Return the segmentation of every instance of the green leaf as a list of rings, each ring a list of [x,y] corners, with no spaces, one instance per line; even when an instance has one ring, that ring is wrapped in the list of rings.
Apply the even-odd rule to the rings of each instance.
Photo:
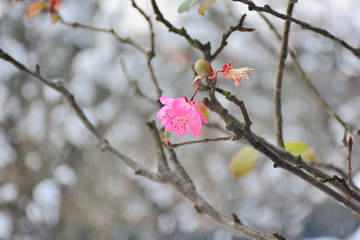
[[[179,6],[178,11],[178,13],[183,13],[185,11],[189,11],[193,5],[199,1],[201,0],[186,0]]]
[[[199,14],[204,16],[205,14],[205,12],[207,9],[208,8],[214,3],[215,3],[216,0],[207,0],[201,4],[198,10]]]
[[[305,143],[300,141],[296,141],[292,142],[285,142],[285,150],[293,154],[294,155],[298,156],[300,155],[302,159],[306,162],[316,162],[317,160],[315,152],[315,149],[309,146]]]
[[[163,133],[163,141],[164,143],[168,143],[169,142],[170,132],[169,132],[165,129]]]
[[[259,152],[252,147],[250,146],[245,146],[235,153],[231,159],[229,165],[230,171],[236,176],[234,177],[240,178],[244,176],[248,173],[255,167],[259,154]]]
[[[213,70],[211,64],[207,61],[203,59],[199,59],[195,64],[195,69],[196,73],[202,77],[203,76],[207,75],[211,75],[213,74]]]

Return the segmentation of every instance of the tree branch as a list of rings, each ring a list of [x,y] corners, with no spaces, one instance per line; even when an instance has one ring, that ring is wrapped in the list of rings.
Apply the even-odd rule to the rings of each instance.
[[[226,91],[220,88],[216,87],[215,90],[216,91],[223,95],[227,99],[232,102],[239,107],[242,113],[244,120],[244,126],[243,126],[245,130],[250,130],[252,123],[250,119],[246,108],[243,101],[238,99],[237,98],[234,94],[233,96],[229,91]]]
[[[340,44],[345,48],[352,52],[357,58],[360,58],[360,49],[352,47],[351,45],[335,36],[326,30],[321,28],[315,27],[307,23],[286,15],[285,15],[273,10],[269,5],[264,5],[266,6],[262,7],[255,5],[252,1],[248,0],[232,0],[235,2],[241,2],[248,5],[249,12],[250,11],[254,11],[265,12],[284,20],[288,20],[297,24],[303,28],[304,29],[310,30],[321,35],[330,39]]]
[[[197,210],[211,219],[220,226],[242,235],[250,239],[267,240],[276,240],[277,238],[273,236],[251,228],[241,224],[237,223],[232,219],[223,215],[219,212],[201,197],[190,180],[188,179],[184,180],[180,178],[169,169],[164,167],[161,174],[157,174],[143,167],[139,164],[116,150],[88,119],[75,100],[75,98],[61,83],[57,82],[56,83],[48,80],[43,77],[37,72],[31,71],[19,62],[14,59],[0,48],[0,58],[12,64],[20,70],[34,77],[53,89],[61,93],[63,97],[69,101],[69,103],[85,126],[98,140],[100,142],[102,151],[108,151],[112,153],[116,156],[129,167],[134,170],[135,174],[142,176],[152,181],[171,185],[179,192],[194,203]],[[160,139],[159,135],[153,134],[154,137]],[[160,163],[164,160],[160,159]],[[184,176],[184,172],[180,175]],[[159,154],[162,156],[163,152]]]
[[[352,182],[352,174],[351,157],[352,149],[353,145],[353,141],[351,137],[350,136],[347,144],[348,150],[348,155],[347,159],[348,165],[348,178],[347,185],[350,186],[351,186]]]
[[[196,189],[195,186],[192,181],[188,174],[184,168],[178,160],[177,156],[174,149],[169,149],[168,147],[168,151],[170,154],[170,159],[175,165],[176,169],[180,174],[181,177],[188,183],[192,186],[194,190]]]
[[[155,182],[159,182],[160,180],[156,174],[146,169],[136,162],[121,153],[112,147],[112,146],[108,141],[88,119],[81,108],[80,108],[75,99],[75,98],[65,87],[62,82],[53,82],[42,77],[38,72],[32,71],[27,68],[22,64],[0,49],[0,58],[12,64],[20,70],[36,78],[49,87],[59,92],[66,99],[73,109],[84,125],[97,139],[100,142],[102,151],[108,151],[114,154],[120,159],[128,166],[134,170],[136,174],[143,176]]]
[[[329,106],[329,105],[323,98],[319,92],[313,84],[303,68],[299,62],[296,56],[295,52],[292,48],[288,47],[288,52],[300,74],[301,77],[308,88],[313,94],[322,107],[323,107],[328,114],[330,116],[337,120],[340,124],[345,130],[347,132],[352,133],[356,136],[354,132],[354,128],[352,127],[347,123],[338,115],[334,109]],[[261,16],[271,29],[279,40],[283,39],[282,38],[273,25],[266,16],[265,16],[260,12],[258,12],[260,16]]]
[[[153,30],[153,26],[151,20],[151,18],[147,15],[146,15],[144,11],[138,7],[135,1],[136,0],[131,0],[133,7],[139,11],[141,15],[145,18],[149,25],[151,35],[150,36],[151,43],[151,47],[149,51],[147,53],[147,63],[148,69],[150,73],[152,81],[155,86],[157,92],[157,96],[158,98],[162,95],[162,91],[155,76],[151,62],[151,61],[155,55],[155,35]]]
[[[65,25],[66,25],[73,28],[81,28],[89,30],[96,32],[110,33],[111,34],[119,41],[124,44],[128,44],[134,47],[138,50],[144,54],[146,54],[146,52],[144,48],[133,40],[129,38],[123,38],[118,35],[113,29],[107,29],[99,28],[83,24],[75,22],[73,23],[68,22],[65,20],[59,15],[59,21]]]
[[[155,0],[151,0],[152,6],[155,13],[157,15],[156,20],[157,20],[165,25],[168,29],[168,31],[173,32],[177,34],[186,38],[190,45],[198,49],[203,53],[204,57],[204,59],[208,60],[211,59],[211,45],[209,41],[205,44],[202,43],[198,40],[191,37],[184,28],[179,29],[174,26],[168,21],[164,18],[162,14],[157,5]]]
[[[73,28],[80,28],[87,29],[92,31],[99,32],[109,33],[113,35],[117,40],[124,44],[128,44],[134,47],[142,53],[147,57],[147,62],[148,70],[149,70],[152,81],[156,89],[158,98],[162,95],[162,91],[159,86],[158,82],[155,76],[151,62],[151,61],[155,55],[155,44],[153,28],[152,23],[150,17],[146,15],[144,11],[137,6],[134,0],[131,0],[133,4],[133,7],[139,11],[141,15],[145,18],[149,25],[151,36],[151,47],[149,51],[147,51],[140,45],[130,38],[123,38],[118,35],[113,29],[107,29],[99,28],[79,23],[75,22],[76,23],[72,23],[65,21],[60,15],[59,17],[59,21],[64,24]]]
[[[288,163],[287,159],[283,158],[269,148],[269,144],[265,144],[254,134],[250,131],[244,131],[241,124],[237,121],[232,120],[232,117],[228,113],[228,111],[221,106],[218,102],[211,101],[206,98],[203,101],[204,105],[212,111],[216,112],[223,120],[228,130],[233,132],[239,139],[243,139],[256,149],[264,154],[271,160],[274,162],[274,167],[279,167],[293,174],[314,186],[332,198],[341,205],[358,215],[360,215],[360,206],[359,195],[350,189],[343,180],[339,179],[331,183],[335,185],[343,191],[348,193],[349,199],[341,195],[331,188],[326,185],[322,182],[316,179],[302,170],[302,165],[293,165]],[[328,176],[325,174],[318,170],[315,172],[320,172],[322,176]]]
[[[289,33],[291,22],[287,19],[284,24],[283,36],[282,40],[282,44],[280,53],[278,63],[276,74],[276,80],[274,90],[275,113],[276,133],[277,143],[279,147],[285,148],[283,137],[283,120],[281,108],[282,104],[281,99],[281,95],[283,76],[283,71],[285,67],[285,62],[287,55],[288,49],[288,45]],[[291,0],[288,0],[287,12],[287,16],[291,16],[295,1]]]
[[[201,143],[215,142],[224,141],[234,141],[234,136],[230,136],[228,137],[223,137],[211,138],[207,138],[199,140],[190,141],[174,144],[169,143],[168,146],[168,148],[173,149],[171,148],[176,148],[180,146],[188,145],[192,144]]]
[[[237,31],[246,32],[251,32],[255,30],[254,28],[244,28],[243,25],[246,15],[247,14],[243,14],[239,20],[239,21],[236,26],[231,26],[227,32],[222,35],[222,39],[220,45],[216,51],[212,54],[208,60],[210,62],[215,59],[218,55],[224,48],[227,44],[227,40],[233,32]]]
[[[155,121],[151,121],[146,123],[149,128],[151,131],[157,152],[158,158],[158,172],[160,175],[164,173],[164,171],[169,170],[170,170],[168,164],[163,147],[162,146],[162,141],[159,134],[158,130],[156,126]]]

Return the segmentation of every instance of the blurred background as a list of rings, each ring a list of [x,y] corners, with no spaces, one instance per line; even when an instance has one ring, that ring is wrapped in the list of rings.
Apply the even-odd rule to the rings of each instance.
[[[154,183],[138,176],[111,154],[102,152],[95,138],[86,130],[71,108],[60,95],[36,80],[20,72],[7,62],[0,61],[0,239],[129,239],[203,239],[226,240],[243,238],[216,226],[212,221],[196,212],[191,202],[185,199],[171,187]],[[156,169],[156,156],[152,138],[144,122],[154,119],[160,128],[160,122],[157,118],[156,91],[151,80],[144,55],[131,46],[119,43],[112,35],[51,23],[49,14],[43,13],[31,21],[23,14],[30,1],[9,5],[3,0],[0,4],[0,48],[32,70],[39,63],[42,75],[54,81],[63,81],[90,119],[119,151],[151,169]],[[359,219],[316,189],[281,169],[273,169],[271,161],[261,156],[254,170],[244,177],[237,180],[228,169],[230,157],[245,144],[239,142],[218,142],[203,144],[187,145],[176,149],[180,161],[185,167],[201,195],[219,211],[229,216],[234,212],[247,225],[269,233],[278,232],[291,239],[360,239]],[[234,32],[228,40],[228,44],[212,64],[217,70],[230,61],[237,67],[250,66],[255,69],[252,81],[244,81],[239,88],[233,82],[220,78],[217,86],[230,91],[245,102],[256,133],[275,144],[273,89],[280,43],[262,18],[255,12],[248,12],[245,5],[227,0],[219,0],[201,16],[197,13],[197,6],[181,15],[176,11],[182,0],[157,0],[158,5],[165,18],[178,28],[184,26],[191,36],[203,42],[210,41],[213,53],[220,44],[222,34],[237,23],[242,14],[247,14],[244,26],[257,29],[250,33]],[[352,53],[330,40],[292,24],[289,42],[306,72],[323,97],[344,120],[356,129],[360,129],[360,61]],[[289,56],[284,74],[283,93],[284,141],[302,141],[315,148],[319,163],[334,164],[346,170],[347,148],[341,145],[344,131],[340,124],[328,115],[305,85]],[[202,56],[200,51],[191,47],[185,39],[168,31],[163,24],[156,22],[150,1],[137,0],[137,4],[151,17],[154,27],[156,56],[153,60],[154,71],[164,95],[174,98],[193,94],[191,65]],[[121,37],[133,39],[146,49],[150,49],[150,31],[146,21],[128,0],[63,0],[59,12],[64,20],[107,29],[113,28]],[[360,47],[360,14],[354,14],[354,9],[360,9],[360,2],[356,0],[340,1],[320,1],[301,0],[295,6],[294,17],[327,30],[355,47]],[[353,178],[356,185],[360,187],[359,138],[354,137]],[[204,126],[200,137],[231,136],[225,131]],[[286,12],[287,0],[272,1],[271,6],[279,12]],[[241,112],[219,95],[219,101],[241,119]],[[138,82],[140,88],[154,103],[139,96],[129,80]],[[191,135],[180,138],[174,133],[169,140],[175,143],[196,139]],[[282,34],[283,21],[267,15],[278,31]],[[208,122],[224,127],[223,121],[212,112]],[[255,1],[260,6],[268,1]],[[197,98],[204,97],[205,93],[198,93]]]

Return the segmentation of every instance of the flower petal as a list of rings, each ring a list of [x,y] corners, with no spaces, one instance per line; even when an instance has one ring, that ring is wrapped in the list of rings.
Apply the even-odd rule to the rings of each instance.
[[[165,105],[175,100],[175,99],[164,96],[161,96],[159,99],[161,103]]]
[[[177,98],[172,102],[172,106],[171,106],[173,113],[177,116],[185,116],[190,110],[191,112],[191,107],[189,103],[183,98]]]

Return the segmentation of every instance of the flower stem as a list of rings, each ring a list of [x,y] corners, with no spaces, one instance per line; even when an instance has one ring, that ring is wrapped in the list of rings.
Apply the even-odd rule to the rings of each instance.
[[[191,102],[191,100],[192,102],[199,89],[200,84],[202,80],[204,77],[208,77],[212,75],[205,75],[201,77],[198,82],[197,87],[194,93],[190,99],[189,101]]]
[[[190,99],[189,101],[192,101],[195,96],[197,93],[199,89],[199,87],[203,78],[207,77],[211,77],[210,78],[215,84],[217,80],[217,74],[220,72],[225,72],[222,69],[220,70],[213,71],[213,74],[211,75],[205,75],[200,78],[196,89],[193,95]]]

